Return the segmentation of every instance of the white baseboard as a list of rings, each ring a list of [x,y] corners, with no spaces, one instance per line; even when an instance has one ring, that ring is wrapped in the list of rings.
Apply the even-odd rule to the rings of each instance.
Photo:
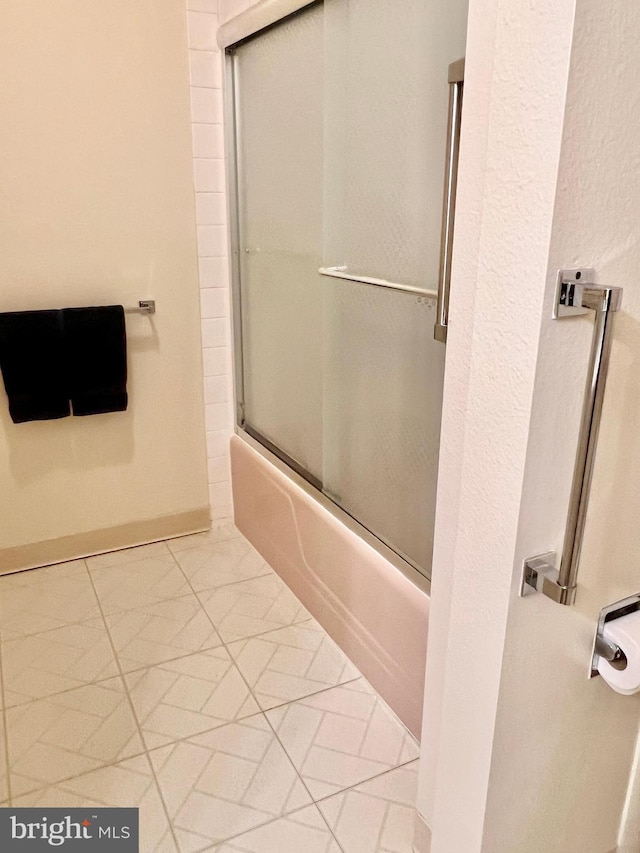
[[[104,529],[87,532],[0,550],[0,575],[67,561],[119,549],[131,547],[164,539],[208,530],[211,525],[211,511],[208,506],[182,513],[135,522]]]

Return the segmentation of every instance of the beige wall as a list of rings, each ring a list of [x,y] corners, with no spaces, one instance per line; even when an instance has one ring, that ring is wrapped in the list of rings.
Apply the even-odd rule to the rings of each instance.
[[[92,0],[4,0],[0,9],[0,77],[3,81],[0,120],[0,307],[2,311],[116,303],[133,306],[142,298],[157,299],[156,317],[128,316],[130,406],[126,413],[13,425],[9,417],[3,388],[0,397],[0,549],[207,507],[207,496],[194,199],[192,175],[185,0],[111,0],[107,3]]]

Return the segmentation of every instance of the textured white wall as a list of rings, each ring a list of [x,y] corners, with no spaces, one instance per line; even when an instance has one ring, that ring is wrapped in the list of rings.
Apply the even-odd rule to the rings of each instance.
[[[482,3],[470,3],[465,129],[468,144],[463,152],[450,342],[448,354],[430,640],[427,669],[425,735],[438,743],[424,764],[420,806],[433,829],[432,852],[605,853],[616,846],[637,732],[639,698],[619,696],[586,675],[597,612],[603,605],[638,590],[638,542],[633,523],[639,509],[637,468],[640,463],[637,380],[638,249],[638,96],[626,84],[637,77],[640,16],[636,8],[620,1],[601,8],[594,0],[578,0],[564,130],[563,105],[573,26],[571,4]],[[557,267],[595,266],[598,281],[626,286],[623,315],[619,316],[575,608],[562,608],[541,595],[519,600],[517,589],[523,557],[561,546],[591,331],[588,320],[551,321],[551,303]],[[637,794],[628,800],[628,828],[621,850],[639,850]]]
[[[640,130],[640,92],[629,84],[640,73],[640,12],[635,5],[618,1],[602,6],[592,0],[578,0],[549,265],[549,278],[559,266],[594,266],[598,282],[624,286],[623,310],[616,319],[616,329],[579,577],[579,594],[575,608],[568,614],[544,601],[524,602],[513,608],[507,631],[510,653],[504,664],[488,816],[487,850],[517,838],[514,851],[550,850],[565,853],[601,853],[615,847],[640,716],[640,697],[624,697],[611,692],[601,680],[584,679],[597,615],[601,607],[640,590],[640,546],[636,522],[640,508],[640,380],[636,366],[640,357],[640,287],[637,280],[640,267],[640,176],[637,141]],[[561,546],[566,508],[569,464],[572,460],[591,332],[591,320],[558,322],[550,320],[551,285],[546,294],[520,535],[522,550]],[[630,799],[623,851],[640,850],[637,793],[635,806]],[[525,751],[515,732],[526,725],[532,708],[540,721],[528,734]],[[524,800],[512,793],[519,780],[526,781],[531,794]],[[538,517],[543,521],[537,530],[527,522]]]
[[[482,841],[508,611],[513,598],[512,583],[540,324],[544,296],[572,28],[573,4],[529,3],[524,0],[471,1],[469,12],[463,131],[444,401],[425,703],[425,715],[419,808],[433,831],[432,853],[485,850]]]

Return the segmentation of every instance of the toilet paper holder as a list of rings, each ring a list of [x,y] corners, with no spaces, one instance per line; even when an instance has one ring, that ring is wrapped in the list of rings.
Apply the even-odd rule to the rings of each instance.
[[[605,637],[604,632],[606,624],[636,611],[640,610],[640,592],[618,601],[602,609],[599,616],[593,647],[589,679],[599,675],[598,666],[600,658],[609,661],[614,668],[624,670],[627,665],[627,659],[625,654],[619,646]]]

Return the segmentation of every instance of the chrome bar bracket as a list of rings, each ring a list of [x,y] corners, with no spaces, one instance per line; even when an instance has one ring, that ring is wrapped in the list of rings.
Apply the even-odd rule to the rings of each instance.
[[[521,596],[539,590],[559,604],[572,605],[575,601],[578,569],[596,450],[612,341],[613,319],[621,304],[622,292],[621,287],[606,287],[592,283],[593,269],[577,268],[558,271],[553,313],[554,320],[595,312],[591,351],[583,406],[560,566],[557,572],[552,565],[541,566],[540,562],[546,556],[529,558],[524,561]]]
[[[127,308],[124,309],[126,314],[142,314],[151,315],[156,313],[156,305],[155,300],[140,300],[137,307]]]
[[[640,593],[620,600],[602,609],[600,613],[595,634],[589,673],[589,679],[599,675],[598,666],[600,658],[610,661],[614,668],[622,670],[627,667],[627,658],[623,651],[614,643],[606,638],[604,634],[606,624],[621,617],[640,610]]]
[[[557,580],[558,572],[554,565],[556,556],[556,552],[545,552],[545,553],[532,557],[526,559],[523,564],[522,578],[520,592],[522,597],[538,592],[542,592],[544,583],[547,578],[551,579],[554,583]]]
[[[593,268],[577,268],[573,269],[559,270],[557,274],[556,286],[552,318],[559,319],[581,315],[588,314],[590,309],[582,306],[581,300],[585,284],[593,279],[595,272]]]

